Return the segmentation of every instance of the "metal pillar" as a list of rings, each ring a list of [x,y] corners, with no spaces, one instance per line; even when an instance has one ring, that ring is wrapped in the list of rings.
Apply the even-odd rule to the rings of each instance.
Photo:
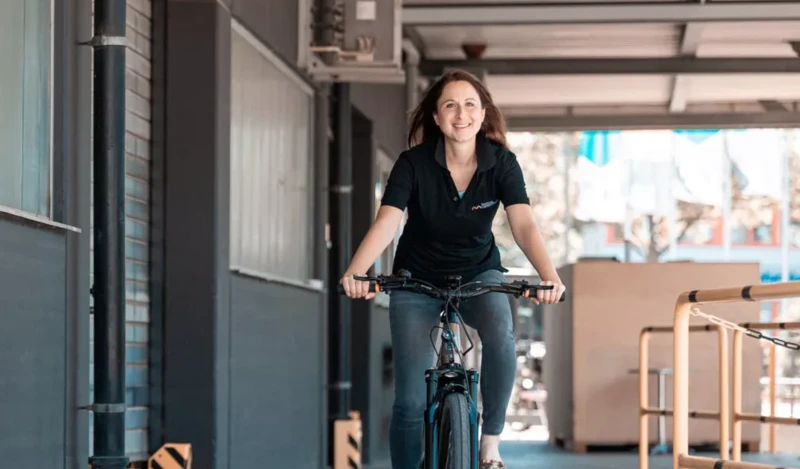
[[[414,46],[410,44],[410,40],[404,42],[405,61],[404,65],[406,78],[405,85],[406,111],[410,114],[416,107],[418,103],[419,97],[420,76],[418,67],[419,67],[421,56]]]
[[[323,83],[318,86],[315,96],[314,114],[315,122],[315,166],[314,173],[315,195],[314,236],[314,276],[324,282],[329,290],[334,286],[335,277],[326,282],[329,277],[330,230],[329,213],[329,180],[330,140],[329,136],[330,122],[330,85]],[[320,396],[322,407],[321,426],[326,430],[322,432],[320,462],[320,467],[325,468],[329,466],[329,457],[328,453],[330,434],[328,430],[328,389],[322,389]],[[322,359],[323,369],[328,369],[330,360],[328,348],[330,343],[329,335],[330,323],[328,316],[329,308],[329,301],[323,301],[321,312],[323,319],[323,330]]]
[[[315,171],[314,176],[315,192],[314,261],[314,276],[319,279],[326,279],[328,270],[328,258],[330,246],[329,227],[329,161],[330,157],[329,152],[330,140],[329,136],[330,126],[330,84],[323,83],[318,85],[315,97],[314,109],[315,117],[315,132],[314,136],[315,144]]]
[[[330,369],[331,405],[331,418],[336,419],[347,419],[350,405],[350,342],[351,300],[343,295],[339,295],[335,285],[347,268],[352,256],[351,230],[352,222],[352,116],[349,83],[335,83],[334,90],[335,127],[334,125],[335,155],[331,162],[330,213],[333,251],[330,266],[330,324],[336,327],[336,334],[331,336],[330,348],[332,361]]]
[[[94,49],[94,120],[93,151],[94,189],[94,262],[95,282],[93,287],[94,305],[94,401],[92,408],[94,419],[94,454],[90,458],[91,467],[102,469],[125,469],[129,463],[125,453],[125,305],[124,261],[125,211],[124,199],[125,183],[125,73],[126,0],[96,0],[94,15],[95,35],[91,44]]]

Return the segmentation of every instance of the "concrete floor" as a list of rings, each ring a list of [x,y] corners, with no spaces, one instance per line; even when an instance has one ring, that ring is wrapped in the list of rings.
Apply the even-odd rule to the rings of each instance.
[[[576,454],[567,452],[554,448],[543,442],[527,441],[504,441],[501,445],[501,452],[509,469],[638,469],[638,455],[635,451],[627,453],[600,453]],[[742,461],[751,462],[758,462],[786,468],[800,468],[800,455],[785,455],[743,454]],[[649,461],[649,469],[672,469],[672,455],[660,455],[651,457]],[[697,456],[715,457],[715,454],[698,454]]]
[[[540,427],[534,427],[518,432],[507,427],[502,436],[501,453],[509,469],[639,469],[638,453],[635,449],[629,452],[602,452],[583,454],[577,454],[555,448],[547,444],[547,430]],[[746,462],[756,462],[784,468],[800,469],[800,440],[796,440],[796,454],[779,454],[773,455],[753,453],[744,453],[742,459]],[[672,459],[671,455],[650,456],[648,469],[672,469]],[[388,461],[381,461],[364,469],[391,469]],[[696,456],[716,458],[719,453],[701,453]],[[788,437],[787,432],[778,436]],[[780,446],[786,447],[787,442]]]
[[[624,453],[602,453],[574,454],[550,447],[547,443],[532,441],[504,441],[501,445],[501,453],[506,463],[508,469],[638,469],[638,454],[634,452]],[[786,455],[744,454],[742,458],[744,462],[757,462],[788,469],[800,469],[800,455]],[[672,469],[672,455],[652,456],[649,461],[649,469]],[[379,464],[370,465],[370,469],[390,469],[389,462],[383,462]],[[715,457],[719,454],[703,453],[696,456]]]

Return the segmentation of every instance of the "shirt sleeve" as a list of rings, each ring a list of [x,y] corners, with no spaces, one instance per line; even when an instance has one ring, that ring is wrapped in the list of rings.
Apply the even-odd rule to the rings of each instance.
[[[500,197],[501,201],[505,207],[517,204],[530,204],[523,173],[515,155],[509,151],[505,156],[505,163],[502,167],[500,178]]]
[[[406,154],[401,154],[391,170],[382,199],[381,204],[395,207],[404,210],[407,206],[413,190],[413,176],[414,178],[413,168]]]

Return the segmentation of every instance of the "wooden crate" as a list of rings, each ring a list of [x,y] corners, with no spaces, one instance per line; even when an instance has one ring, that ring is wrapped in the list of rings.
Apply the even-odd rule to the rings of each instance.
[[[629,372],[638,366],[640,332],[644,326],[672,326],[676,298],[681,292],[700,289],[742,286],[761,282],[758,263],[624,263],[591,260],[560,268],[560,275],[568,289],[568,302],[544,308],[544,336],[547,347],[543,375],[548,392],[547,406],[551,441],[563,441],[567,447],[595,445],[624,445],[638,443],[638,375]],[[718,410],[718,335],[712,333],[692,333],[690,341],[690,410]],[[743,412],[760,412],[760,390],[761,360],[758,340],[745,338],[743,350]],[[759,321],[760,304],[755,301],[703,306],[702,310],[735,322]],[[650,367],[673,367],[673,334],[653,334],[650,343]],[[719,442],[717,421],[692,419],[690,423],[690,444],[696,445]],[[760,441],[759,424],[743,423],[743,442]],[[657,440],[657,416],[650,417],[649,437],[654,444]],[[650,381],[650,407],[657,407],[655,376]],[[672,378],[667,377],[667,407],[672,408]],[[672,417],[667,417],[667,442],[672,441]],[[690,324],[707,324],[702,318],[693,317]],[[732,345],[732,334],[728,333],[729,348]]]

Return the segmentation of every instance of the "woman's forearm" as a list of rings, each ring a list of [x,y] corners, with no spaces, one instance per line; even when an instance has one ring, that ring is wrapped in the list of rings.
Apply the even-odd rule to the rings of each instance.
[[[363,239],[355,253],[347,270],[346,274],[364,275],[375,262],[380,255],[389,245],[394,238],[404,212],[395,207],[387,206],[382,206],[379,211],[375,221],[372,225]]]
[[[512,226],[512,234],[516,242],[538,273],[542,280],[557,281],[560,283],[560,278],[548,254],[542,237],[535,222],[532,217],[522,223],[517,223],[517,226]]]

